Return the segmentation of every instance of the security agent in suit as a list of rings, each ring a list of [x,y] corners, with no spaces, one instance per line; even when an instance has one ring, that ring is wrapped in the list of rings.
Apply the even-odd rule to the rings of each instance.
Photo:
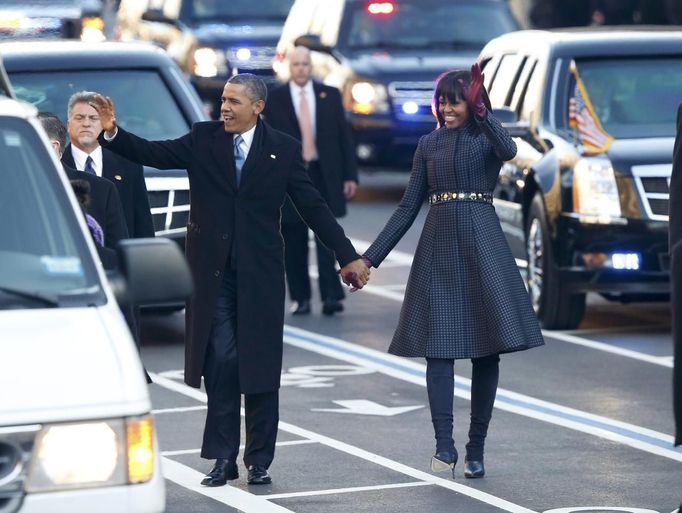
[[[674,350],[673,385],[673,403],[676,429],[674,445],[682,445],[682,104],[679,105],[677,115],[677,130],[673,153],[673,165],[670,186],[669,219],[669,245],[671,257],[671,292],[672,326]]]
[[[301,141],[304,161],[311,179],[337,218],[346,215],[346,200],[353,198],[357,190],[358,177],[353,143],[338,90],[312,81],[310,51],[304,47],[296,47],[289,56],[290,82],[272,90],[264,115],[270,125]],[[285,243],[285,255],[286,275],[290,296],[294,302],[291,312],[296,315],[310,313],[311,286],[308,271],[308,228],[298,214],[290,201],[286,201],[282,214],[282,233]],[[323,303],[323,314],[330,315],[342,310],[343,289],[336,273],[333,253],[316,238],[320,293]]]
[[[128,238],[128,234],[122,207],[116,188],[110,181],[90,174],[81,172],[62,164],[69,180],[85,180],[89,185],[90,202],[86,205],[86,212],[94,218],[102,228],[104,236],[104,248],[110,251],[102,251],[97,247],[104,267],[109,270],[116,267],[116,257],[112,252],[120,240]],[[67,144],[67,132],[66,128],[55,114],[47,112],[40,112],[38,117],[59,159],[62,157],[62,153]]]
[[[217,462],[201,483],[207,486],[220,486],[239,476],[236,460],[239,451],[241,393],[244,397],[246,434],[244,462],[248,469],[248,484],[262,484],[272,482],[267,470],[273,460],[278,422],[278,394],[282,363],[285,284],[284,280],[283,243],[280,232],[280,210],[287,194],[312,230],[336,253],[344,282],[361,287],[368,281],[369,272],[305,171],[299,142],[258,119],[264,107],[267,92],[264,82],[255,75],[243,74],[231,77],[223,90],[220,121],[195,123],[189,133],[175,140],[147,141],[116,126],[112,101],[99,96],[94,103],[105,131],[99,137],[100,143],[136,162],[160,168],[187,168],[191,193],[191,207],[186,248],[187,258],[194,280],[194,290],[186,309],[185,383],[199,388],[203,375],[207,396],[207,413],[201,456]]]
[[[68,104],[68,131],[71,142],[64,150],[61,161],[67,166],[105,178],[114,183],[122,204],[129,236],[133,238],[154,237],[154,229],[142,166],[102,148],[97,140],[97,136],[102,130],[100,121],[96,111],[89,105],[98,93],[82,91],[72,95]]]

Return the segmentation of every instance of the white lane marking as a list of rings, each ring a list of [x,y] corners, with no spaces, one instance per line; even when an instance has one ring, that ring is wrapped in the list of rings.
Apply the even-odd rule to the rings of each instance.
[[[561,332],[542,330],[543,336],[586,347],[610,353],[669,368],[673,368],[671,357],[666,356],[662,357],[654,356],[632,350],[620,348],[608,344]],[[367,284],[362,290],[364,292],[400,302],[404,300],[404,294],[395,292],[389,289],[385,289],[381,286]],[[405,262],[405,265],[410,265],[412,261],[412,254],[394,250],[387,257],[401,262]],[[367,241],[360,240],[352,238],[352,242],[359,252],[363,252],[371,244]]]
[[[337,400],[331,401],[342,407],[340,408],[315,408],[310,411],[323,412],[329,412],[349,414],[380,416],[388,417],[393,416],[423,408],[423,405],[396,407],[388,407],[370,400],[361,399],[357,400]]]
[[[442,487],[513,513],[537,513],[531,510],[492,495],[458,483],[432,475],[357,447],[285,422],[280,420],[279,425],[280,430],[314,441],[389,469],[438,486]],[[206,394],[200,391],[156,374],[150,373],[155,384],[205,403],[207,402]],[[199,482],[203,476],[197,472],[199,479],[187,483]],[[194,491],[196,487],[186,486]],[[251,513],[249,510],[244,513]],[[266,509],[261,512],[266,513]],[[198,490],[200,494],[202,490]]]
[[[169,413],[181,413],[193,411],[205,410],[208,407],[204,406],[193,406],[189,407],[183,407],[169,408],[152,410],[152,414],[155,415]]]
[[[161,454],[163,456],[172,456],[192,454],[196,454],[201,452],[200,447],[195,449],[191,449],[168,451],[162,451]],[[318,442],[305,439],[301,440],[296,440],[276,442],[276,447],[313,444]],[[245,444],[240,445],[240,450],[245,450]]]
[[[193,469],[169,458],[163,456],[162,467],[164,477],[177,484],[195,492],[237,509],[243,513],[294,513],[293,511],[280,506],[258,496],[228,485],[220,487],[205,487],[199,484],[204,475]]]
[[[560,332],[542,330],[543,336],[581,346],[641,361],[669,368],[673,367],[672,357],[664,356],[656,356],[650,355],[636,351],[618,347],[606,343],[595,341],[569,334]]]
[[[673,437],[649,429],[537,399],[498,387],[495,407],[499,409],[617,442],[646,452],[682,462],[682,451],[673,447]],[[364,365],[386,375],[425,387],[425,365],[419,362],[387,354],[352,343],[286,325],[285,329],[284,342],[290,345],[306,350],[358,365]],[[470,400],[470,380],[462,376],[455,375],[455,396]]]
[[[332,495],[346,493],[354,493],[366,491],[372,491],[390,489],[395,489],[411,487],[428,486],[432,486],[432,483],[421,481],[414,482],[393,484],[358,487],[331,489],[319,490],[300,492],[285,493],[260,496],[270,500],[277,499],[282,499],[300,497],[307,497],[325,495]]]

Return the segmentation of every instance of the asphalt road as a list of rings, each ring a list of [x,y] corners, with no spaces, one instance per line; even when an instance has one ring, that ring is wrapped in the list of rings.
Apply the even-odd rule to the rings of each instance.
[[[387,261],[373,273],[368,287],[347,297],[345,313],[331,317],[322,316],[316,295],[311,316],[286,318],[278,450],[271,470],[273,484],[265,486],[247,486],[243,465],[240,479],[220,488],[203,488],[198,483],[212,463],[199,457],[205,410],[205,393],[182,385],[184,314],[143,317],[143,360],[155,379],[151,390],[167,488],[167,513],[237,512],[254,513],[284,512],[313,513],[527,512],[560,513],[584,512],[671,513],[682,502],[682,448],[673,448],[670,317],[667,303],[619,305],[590,296],[587,316],[577,331],[545,333],[546,347],[502,356],[499,390],[486,448],[486,478],[465,480],[461,461],[455,475],[431,473],[429,462],[434,446],[425,388],[423,360],[391,357],[386,351],[398,318],[410,262],[424,217],[425,209]],[[363,175],[363,190],[342,223],[359,249],[371,242],[393,211],[405,184],[405,174]],[[455,441],[462,455],[468,426],[470,362],[456,362]]]

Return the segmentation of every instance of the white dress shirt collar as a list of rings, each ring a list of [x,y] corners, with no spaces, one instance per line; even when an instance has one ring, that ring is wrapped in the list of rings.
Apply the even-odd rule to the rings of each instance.
[[[243,141],[241,144],[241,148],[243,152],[247,157],[253,142],[254,137],[257,124],[247,131],[241,134]],[[234,134],[233,139],[238,134]]]
[[[75,166],[77,170],[84,171],[86,159],[89,155],[93,161],[93,167],[97,176],[102,176],[103,170],[102,148],[99,146],[89,154],[78,148],[75,145],[71,144],[71,150]]]

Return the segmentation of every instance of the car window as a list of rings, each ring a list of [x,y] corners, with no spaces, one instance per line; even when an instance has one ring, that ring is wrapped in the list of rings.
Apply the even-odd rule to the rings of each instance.
[[[224,0],[188,0],[183,3],[183,16],[195,20],[206,20],[218,18],[241,19],[251,19],[255,18],[278,19],[284,20],[289,12],[289,10],[294,0],[230,0],[229,2]]]
[[[682,101],[682,56],[669,58],[643,58],[584,60],[576,60],[576,67],[585,87],[589,102],[606,132],[617,138],[660,137],[664,136],[673,137],[675,133],[677,107]],[[569,89],[571,97],[576,97],[574,79]],[[568,124],[568,114],[569,98],[566,98],[566,122]]]
[[[13,118],[0,118],[0,179],[3,185],[0,189],[0,218],[4,220],[0,225],[0,309],[15,308],[40,308],[59,306],[87,306],[95,301],[102,302],[104,297],[92,259],[75,214],[54,169],[54,164],[34,129],[24,120]]]
[[[43,71],[39,72],[13,72],[9,74],[17,97],[32,103],[41,111],[55,112],[66,120],[66,111],[69,98],[73,93],[83,90],[97,91],[112,98],[116,106],[116,115],[118,123],[125,129],[147,139],[155,140],[176,138],[187,132],[190,126],[165,83],[155,70],[127,70],[101,71],[71,70],[67,72]]]
[[[523,56],[519,54],[509,54],[502,57],[501,62],[497,71],[489,93],[490,100],[493,107],[498,107],[507,105],[508,98],[512,90],[522,63]]]
[[[516,28],[515,22],[502,3],[471,3],[461,4],[449,1],[437,0],[406,0],[399,2],[368,3],[359,2],[349,5],[346,24],[348,28],[339,38],[339,45],[352,49],[373,48],[462,48],[481,49],[490,39]]]

